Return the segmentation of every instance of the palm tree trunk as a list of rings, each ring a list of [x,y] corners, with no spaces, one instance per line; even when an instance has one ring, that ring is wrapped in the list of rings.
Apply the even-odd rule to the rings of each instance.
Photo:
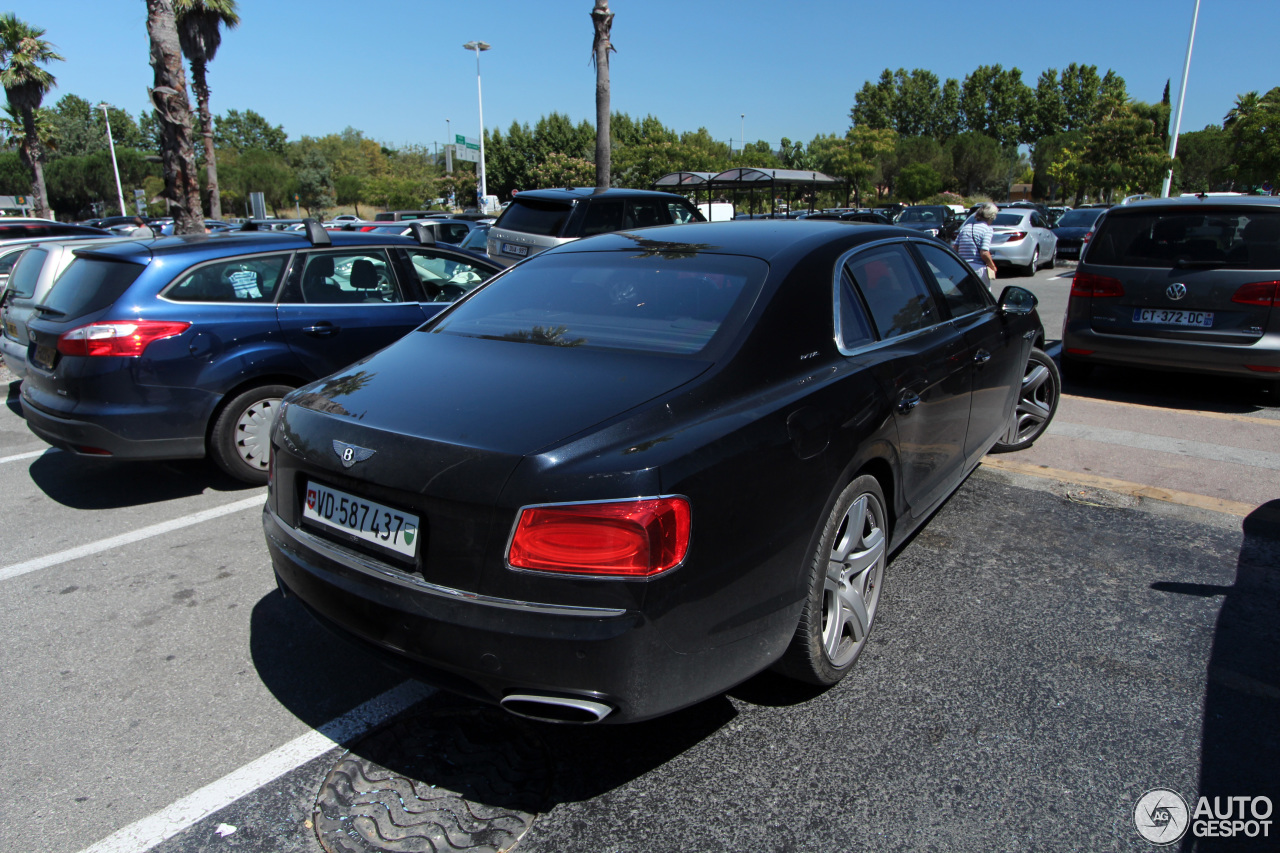
[[[614,14],[608,9],[608,0],[595,0],[595,6],[591,14],[594,27],[594,58],[596,69],[596,186],[600,188],[608,188],[611,181],[611,123],[609,53],[612,48],[610,40],[611,27]]]
[[[210,218],[220,220],[222,217],[213,134],[212,119],[209,107],[209,93],[204,65],[192,62],[192,87],[196,95],[199,116],[201,123],[206,165],[207,185],[210,201]]]
[[[52,218],[52,212],[49,206],[45,181],[43,173],[43,152],[38,138],[33,109],[22,109],[21,113],[24,127],[24,133],[19,145],[19,159],[31,170],[33,180],[30,192],[34,216],[40,218]]]
[[[147,26],[151,44],[151,63],[153,67],[155,84],[149,93],[159,119],[162,163],[166,187],[165,194],[175,217],[175,234],[200,234],[204,232],[193,145],[190,106],[186,93],[186,82],[173,8],[173,0],[147,0]]]

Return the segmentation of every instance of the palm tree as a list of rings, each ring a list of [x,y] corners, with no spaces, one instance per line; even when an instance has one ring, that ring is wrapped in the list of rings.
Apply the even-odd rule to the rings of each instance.
[[[1237,95],[1235,104],[1224,117],[1223,124],[1224,129],[1229,129],[1237,122],[1246,118],[1258,109],[1261,102],[1257,91],[1252,91],[1241,95]]]
[[[0,83],[5,90],[9,104],[20,116],[22,128],[19,150],[21,161],[32,171],[33,181],[31,193],[35,216],[50,217],[43,170],[44,155],[36,115],[44,96],[57,81],[42,65],[63,59],[43,37],[46,30],[33,27],[10,12],[0,16]]]
[[[613,48],[610,41],[610,33],[614,14],[608,9],[608,0],[596,0],[591,15],[594,27],[593,58],[597,73],[596,92],[596,187],[609,188],[611,179],[611,132],[609,54]]]
[[[196,96],[204,143],[211,218],[220,219],[222,214],[216,166],[212,119],[209,107],[209,90],[206,78],[206,65],[214,59],[221,42],[221,27],[235,28],[240,21],[235,0],[175,0],[175,12],[181,51],[189,61],[192,74],[192,87]]]
[[[173,4],[173,0],[146,0],[147,22],[155,84],[149,92],[159,126],[161,154],[165,183],[165,195],[175,219],[175,234],[201,234],[204,229],[195,163],[191,113]]]

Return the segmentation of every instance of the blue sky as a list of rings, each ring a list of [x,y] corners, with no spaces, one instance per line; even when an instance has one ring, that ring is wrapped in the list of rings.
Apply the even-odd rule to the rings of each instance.
[[[924,68],[958,80],[982,63],[1018,67],[1032,87],[1041,71],[1077,62],[1117,70],[1135,99],[1157,101],[1171,78],[1175,103],[1194,0],[1089,0],[1013,2],[801,0],[784,3],[753,0],[613,0],[612,109],[639,117],[651,113],[678,132],[705,127],[720,140],[811,140],[817,133],[844,133],[856,91],[886,67]],[[590,61],[592,0],[240,0],[241,27],[228,33],[210,71],[213,112],[253,109],[296,139],[354,128],[391,146],[444,142],[447,130],[477,136],[476,62],[463,43],[479,39],[493,46],[481,56],[485,126],[503,129],[558,110],[576,120],[594,121],[594,71]],[[42,28],[66,60],[49,66],[59,82],[46,104],[69,92],[141,113],[152,78],[143,0],[11,0],[4,8]],[[1182,131],[1219,123],[1238,93],[1280,86],[1280,54],[1270,46],[1280,28],[1280,0],[1202,0]]]

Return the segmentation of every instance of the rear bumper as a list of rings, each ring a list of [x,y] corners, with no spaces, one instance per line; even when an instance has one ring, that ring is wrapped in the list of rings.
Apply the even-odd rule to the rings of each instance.
[[[19,378],[25,374],[26,368],[26,346],[4,335],[0,335],[0,350],[3,354],[3,359],[7,368]]]
[[[665,714],[722,692],[766,666],[758,640],[698,654],[677,654],[662,640],[660,628],[645,613],[633,610],[561,606],[492,598],[429,584],[418,576],[400,572],[284,523],[267,505],[263,515],[264,531],[277,578],[283,589],[298,598],[323,625],[369,649],[411,675],[452,691],[495,703],[512,694],[538,694],[584,699],[614,708],[604,722],[629,722]]]
[[[24,417],[30,430],[50,445],[82,455],[100,457],[107,456],[122,459],[170,459],[201,458],[205,456],[205,436],[202,428],[193,435],[185,435],[150,438],[128,438],[106,425],[48,412],[31,401],[28,389],[24,387],[21,398]],[[130,415],[135,418],[150,417],[153,421],[158,415]],[[173,415],[166,413],[167,419],[172,420]]]
[[[1063,329],[1063,357],[1083,363],[1140,367],[1149,369],[1247,377],[1259,379],[1279,379],[1280,373],[1250,369],[1249,365],[1280,369],[1280,335],[1268,333],[1251,345],[1244,345],[1103,334],[1092,329],[1088,319],[1076,320],[1068,318]]]
[[[997,266],[1007,266],[1011,265],[1026,266],[1031,263],[1036,244],[1034,240],[1028,238],[1015,244],[992,244],[990,252]]]

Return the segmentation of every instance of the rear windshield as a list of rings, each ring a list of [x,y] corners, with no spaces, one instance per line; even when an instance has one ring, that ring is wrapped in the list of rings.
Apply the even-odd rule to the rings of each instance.
[[[1023,224],[1026,214],[1022,213],[1001,213],[996,216],[993,225],[998,226],[1017,226]]]
[[[42,267],[48,254],[47,250],[31,248],[23,254],[12,270],[8,285],[8,289],[14,299],[28,299],[32,297]]]
[[[929,222],[940,223],[947,220],[947,211],[941,207],[921,207],[919,208],[909,208],[902,213],[899,222],[923,223]]]
[[[1100,209],[1083,209],[1069,211],[1063,214],[1057,222],[1055,227],[1061,228],[1074,227],[1091,227],[1104,210]]]
[[[112,261],[89,257],[77,257],[58,278],[45,300],[44,304],[52,316],[59,320],[77,318],[105,309],[116,301],[138,277],[145,267],[131,262]]]
[[[543,345],[590,347],[688,355],[704,350],[718,333],[732,334],[754,302],[767,273],[769,265],[757,258],[676,252],[655,256],[623,252],[593,253],[589,252],[549,256],[516,268],[479,291],[426,331]]]
[[[1226,266],[1259,270],[1280,270],[1280,212],[1232,209],[1197,209],[1193,211],[1173,211],[1166,209],[1108,215],[1088,249],[1087,261],[1091,264],[1164,268],[1169,267]]]
[[[517,198],[510,204],[497,223],[496,227],[536,235],[553,237],[559,236],[572,209],[570,203]]]

